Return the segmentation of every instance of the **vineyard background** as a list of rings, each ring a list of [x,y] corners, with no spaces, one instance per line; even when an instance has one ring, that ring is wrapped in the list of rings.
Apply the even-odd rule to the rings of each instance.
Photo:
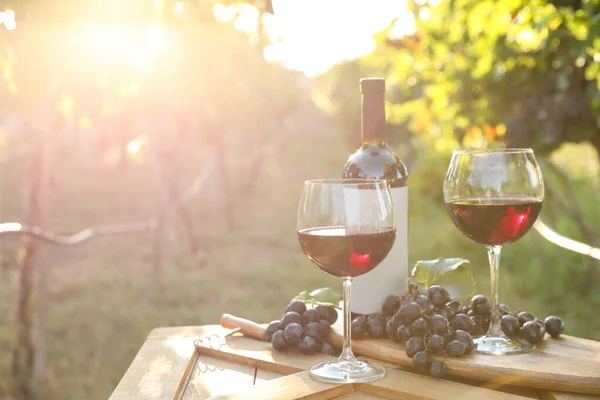
[[[303,74],[267,57],[271,45],[280,42],[272,28],[278,4],[264,1],[88,1],[0,1],[0,223],[9,223],[0,234],[0,399],[103,399],[109,396],[152,327],[212,324],[225,312],[264,322],[278,317],[290,298],[301,291],[340,284],[308,263],[296,244],[295,230],[296,205],[304,179],[339,176],[347,155],[359,145],[359,77],[386,76],[388,87],[388,128],[393,146],[409,168],[410,262],[441,257],[469,258],[480,291],[489,291],[486,253],[463,237],[452,225],[442,205],[442,182],[452,149],[502,145],[534,147],[541,163],[548,190],[541,219],[559,234],[599,248],[600,243],[600,96],[598,86],[600,71],[600,2],[593,0],[568,2],[467,0],[406,2],[400,15],[375,35],[372,52],[337,64],[322,74]],[[600,340],[598,260],[554,245],[534,231],[503,251],[501,298],[513,307],[527,309],[541,316],[555,314],[565,318],[568,334]],[[49,234],[71,234],[92,227],[71,240],[87,239],[76,245],[60,245],[5,231],[38,228]],[[355,21],[341,15],[330,20],[331,28],[356,27]],[[300,20],[326,11],[303,6]]]

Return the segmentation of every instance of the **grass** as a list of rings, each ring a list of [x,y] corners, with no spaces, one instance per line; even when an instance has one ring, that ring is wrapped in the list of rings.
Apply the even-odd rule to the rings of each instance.
[[[329,135],[316,133],[290,139],[290,145],[273,155],[252,193],[239,193],[236,209],[236,228],[231,232],[224,231],[220,220],[202,212],[202,196],[191,203],[198,227],[203,233],[203,257],[199,259],[188,256],[184,247],[171,248],[164,262],[163,291],[156,290],[151,284],[152,238],[150,234],[103,238],[78,248],[48,248],[42,265],[50,270],[48,312],[48,362],[41,399],[106,399],[118,383],[148,334],[154,327],[163,326],[214,324],[226,312],[263,322],[278,318],[289,299],[302,290],[328,286],[339,288],[338,280],[318,270],[300,253],[295,236],[296,207],[302,181],[311,178],[338,175],[347,153],[334,131]],[[568,333],[600,340],[600,321],[593,310],[600,305],[598,290],[585,294],[579,291],[585,281],[582,271],[587,264],[585,257],[559,250],[532,233],[504,250],[501,279],[501,299],[514,307],[526,308],[540,315],[559,314],[566,320]],[[67,231],[89,225],[147,218],[156,206],[150,171],[144,166],[133,166],[125,172],[105,169],[79,172],[61,165],[56,168],[57,196],[52,203],[53,218],[50,226],[59,231]],[[484,249],[467,241],[451,223],[437,196],[410,189],[410,261],[457,256],[470,259],[481,292],[489,290],[489,273]],[[9,351],[12,337],[10,312],[16,293],[17,267],[10,261],[17,242],[4,240],[0,244],[4,258],[0,272],[0,315],[8,317],[0,320],[0,397],[10,399]],[[16,168],[2,171],[2,220],[13,220],[22,214],[23,171]],[[575,185],[579,198],[593,220],[600,221],[597,204],[598,188],[586,178],[576,178]],[[555,221],[561,233],[578,235],[569,221],[559,218]],[[416,170],[411,176],[412,187],[421,188],[428,171]]]

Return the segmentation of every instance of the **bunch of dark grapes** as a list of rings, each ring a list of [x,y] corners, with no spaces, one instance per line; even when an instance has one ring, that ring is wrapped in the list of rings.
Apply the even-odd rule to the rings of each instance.
[[[302,301],[294,300],[287,307],[282,319],[271,322],[265,330],[264,339],[271,342],[272,346],[275,350],[282,351],[296,347],[303,353],[309,355],[314,354],[318,352],[329,355],[333,354],[333,347],[326,341],[329,335],[330,327],[337,319],[337,311],[332,307],[319,306],[307,309],[305,304]]]
[[[438,285],[430,286],[425,294],[419,294],[417,288],[411,285],[408,293],[401,297],[393,295],[387,296],[383,303],[381,313],[359,316],[352,321],[352,339],[360,339],[368,336],[376,338],[388,338],[404,345],[407,356],[412,358],[415,370],[421,373],[428,373],[437,378],[443,377],[447,371],[444,363],[433,359],[434,355],[457,357],[470,354],[474,349],[473,336],[484,335],[488,330],[491,319],[491,303],[486,296],[479,294],[469,299],[464,303],[451,299],[447,290]],[[506,335],[513,338],[521,338],[535,345],[542,339],[547,331],[555,339],[564,331],[564,323],[559,317],[551,316],[542,321],[529,312],[513,312],[505,305],[500,305],[502,315],[501,326]]]

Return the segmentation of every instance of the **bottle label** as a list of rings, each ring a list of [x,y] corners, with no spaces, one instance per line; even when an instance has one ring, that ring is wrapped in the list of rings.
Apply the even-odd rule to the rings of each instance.
[[[390,188],[390,190],[395,212],[396,226],[396,238],[393,246],[387,257],[375,268],[371,271],[352,280],[351,312],[359,314],[368,314],[381,312],[382,303],[387,295],[394,294],[400,296],[407,292],[408,286],[408,187]],[[347,230],[352,230],[352,219],[356,220],[356,216],[347,215]],[[365,202],[364,192],[359,195]],[[358,208],[364,214],[365,208]],[[346,201],[358,201],[350,198]],[[357,208],[346,208],[352,210]]]

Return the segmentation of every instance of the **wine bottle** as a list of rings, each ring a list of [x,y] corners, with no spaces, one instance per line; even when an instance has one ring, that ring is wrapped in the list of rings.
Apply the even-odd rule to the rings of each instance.
[[[395,211],[396,225],[396,239],[390,252],[380,265],[368,273],[354,278],[352,286],[352,314],[367,314],[380,312],[384,298],[390,294],[403,295],[408,289],[408,175],[406,167],[397,155],[390,150],[387,143],[385,109],[385,80],[381,78],[367,78],[359,80],[362,96],[362,145],[345,163],[343,178],[374,179],[386,179],[389,184]],[[352,216],[347,216],[347,226],[352,227]]]

